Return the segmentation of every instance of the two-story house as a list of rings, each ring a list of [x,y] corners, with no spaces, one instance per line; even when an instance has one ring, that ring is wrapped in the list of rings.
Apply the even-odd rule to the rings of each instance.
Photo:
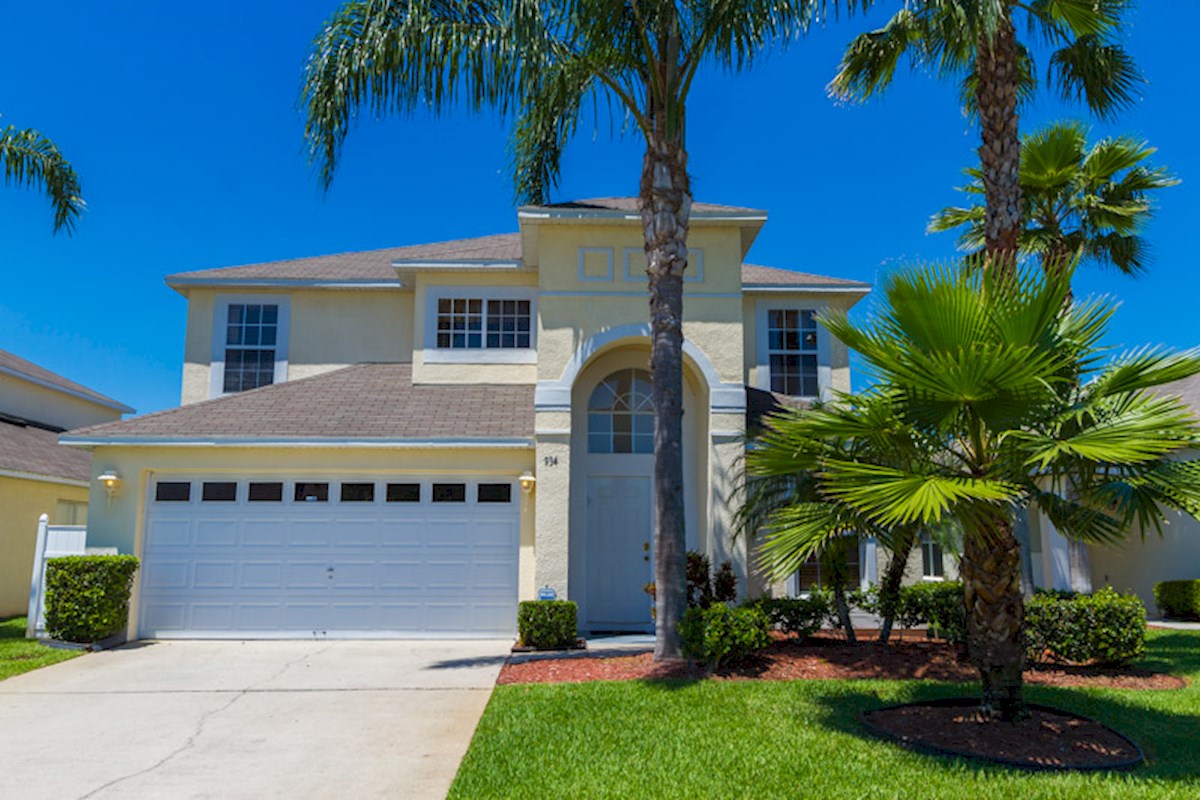
[[[171,275],[166,283],[189,300],[181,408],[70,432],[62,442],[93,449],[94,472],[120,478],[110,499],[96,485],[88,545],[114,547],[142,558],[130,633],[134,637],[489,636],[513,633],[518,599],[532,599],[545,587],[579,603],[581,628],[590,632],[650,629],[650,601],[642,587],[652,579],[652,438],[645,259],[636,198],[617,198],[520,208],[517,233]],[[849,387],[848,352],[813,319],[822,307],[849,308],[870,290],[866,283],[744,263],[767,214],[751,209],[696,203],[693,208],[685,300],[685,492],[688,546],[733,564],[745,589],[752,578],[745,543],[731,537],[748,418],[780,400],[815,399]]]
[[[134,410],[115,400],[7,351],[0,350],[0,618],[27,612],[39,517],[46,514],[51,524],[86,525],[92,460],[87,452],[59,445],[57,436],[67,429],[120,419],[121,415]]]

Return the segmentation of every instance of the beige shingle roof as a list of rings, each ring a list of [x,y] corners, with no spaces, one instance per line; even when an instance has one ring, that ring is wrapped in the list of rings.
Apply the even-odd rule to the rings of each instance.
[[[852,288],[870,289],[870,284],[858,281],[784,269],[748,264],[742,264],[742,287],[800,286]]]
[[[132,409],[113,399],[20,357],[8,351],[0,349],[0,373],[13,374],[53,388],[56,388],[123,412],[132,412]]]
[[[0,420],[0,470],[17,472],[87,482],[90,478],[91,454],[58,444],[58,434],[41,428]]]
[[[167,276],[167,284],[201,280],[320,280],[329,281],[398,282],[394,262],[419,260],[438,261],[518,261],[522,255],[519,234],[509,233],[442,242],[320,256],[179,273]]]
[[[190,439],[199,441],[233,439],[315,441],[353,439],[396,440],[434,440],[525,439],[533,436],[533,385],[412,385],[410,364],[365,363],[308,378],[296,380],[136,418],[75,430],[64,436],[64,442],[112,439]]]

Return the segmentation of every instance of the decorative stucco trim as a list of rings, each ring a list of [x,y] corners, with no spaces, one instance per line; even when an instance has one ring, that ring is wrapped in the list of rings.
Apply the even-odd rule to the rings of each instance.
[[[577,270],[577,280],[581,283],[612,283],[614,278],[614,253],[612,247],[585,247],[578,247]],[[602,255],[606,261],[606,272],[601,275],[588,276],[586,269],[587,255]]]
[[[604,349],[623,340],[648,339],[651,334],[650,324],[646,322],[621,325],[598,333],[584,341],[571,357],[558,381],[538,381],[535,391],[535,411],[570,411],[572,388],[577,376],[590,359]],[[709,386],[711,413],[745,413],[745,384],[722,381],[715,367],[705,353],[691,341],[685,338],[683,345],[684,353],[699,371]]]

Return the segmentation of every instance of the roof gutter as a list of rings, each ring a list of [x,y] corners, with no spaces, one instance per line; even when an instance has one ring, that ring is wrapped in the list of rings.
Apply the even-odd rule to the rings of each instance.
[[[76,447],[179,447],[202,448],[243,447],[268,448],[325,448],[430,449],[534,449],[534,439],[521,437],[507,438],[435,437],[421,439],[378,437],[326,438],[292,437],[195,437],[173,436],[112,436],[81,434],[65,434],[59,438],[59,444]]]
[[[845,286],[818,284],[743,284],[743,292],[752,293],[792,293],[796,292],[817,293],[834,293],[866,295],[872,291],[872,287],[868,285],[853,285]]]

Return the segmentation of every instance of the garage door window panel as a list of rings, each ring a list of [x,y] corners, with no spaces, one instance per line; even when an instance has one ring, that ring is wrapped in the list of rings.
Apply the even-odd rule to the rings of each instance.
[[[294,496],[295,502],[328,502],[329,496],[329,483],[304,483],[298,482],[295,485]]]
[[[202,485],[201,500],[204,502],[236,502],[237,496],[237,482],[204,482]]]
[[[391,503],[419,503],[421,498],[420,483],[388,483],[386,491],[386,502]]]
[[[283,482],[251,482],[248,486],[248,502],[282,502],[283,496]]]
[[[512,500],[512,483],[480,483],[477,488],[477,503],[510,503]]]
[[[190,482],[160,482],[156,484],[155,498],[156,502],[189,502],[191,486]]]
[[[435,503],[462,503],[466,502],[466,485],[462,483],[434,483],[432,487],[432,501]]]
[[[340,501],[344,503],[367,503],[374,502],[375,496],[375,487],[374,483],[341,483]]]

